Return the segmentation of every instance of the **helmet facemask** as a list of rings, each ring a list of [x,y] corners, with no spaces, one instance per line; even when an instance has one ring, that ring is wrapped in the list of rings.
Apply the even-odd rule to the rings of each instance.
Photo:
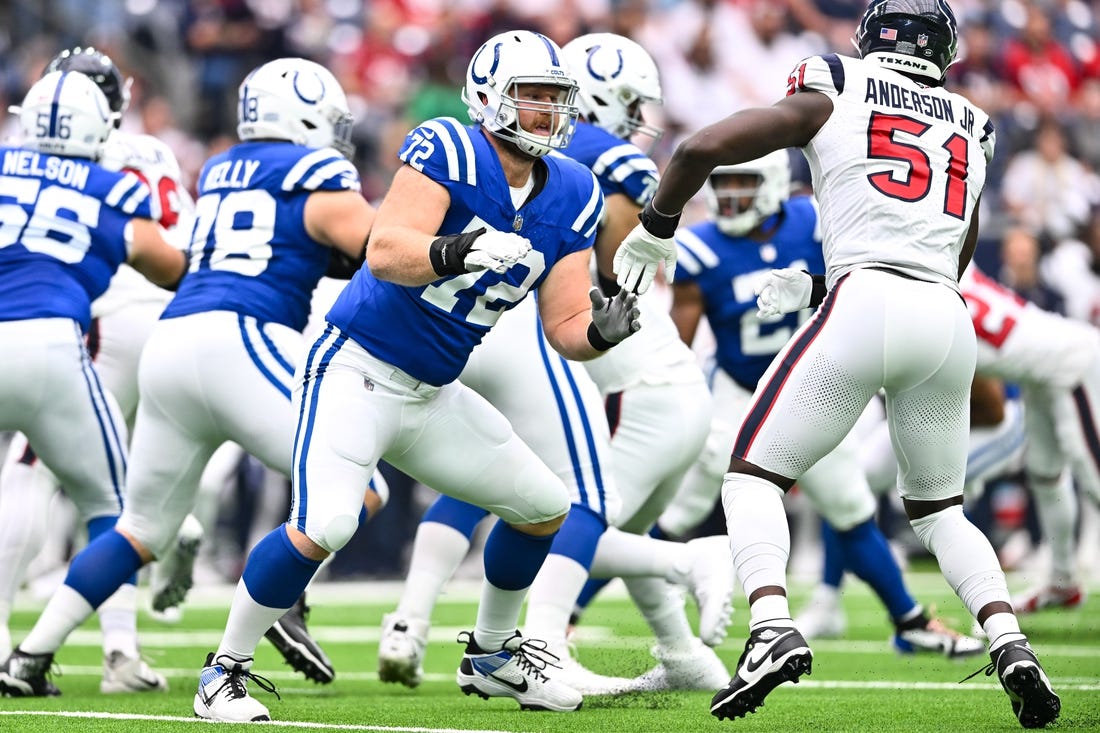
[[[496,137],[511,142],[524,154],[540,158],[552,151],[567,147],[572,138],[580,109],[576,106],[577,82],[562,64],[561,51],[548,37],[528,31],[509,31],[493,37],[475,53],[468,67],[462,97],[472,119]],[[542,130],[530,129],[537,124]]]
[[[708,177],[704,190],[704,194],[709,213],[721,231],[730,236],[745,236],[782,208],[782,204],[789,196],[791,185],[789,163],[786,151],[778,150],[758,160],[745,163],[715,168]]]

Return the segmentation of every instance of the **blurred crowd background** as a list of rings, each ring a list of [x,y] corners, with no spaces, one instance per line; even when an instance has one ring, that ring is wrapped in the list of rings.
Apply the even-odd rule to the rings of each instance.
[[[608,30],[634,38],[653,55],[661,72],[665,105],[646,112],[666,133],[652,153],[661,167],[681,137],[746,106],[770,104],[784,94],[788,72],[805,56],[827,52],[854,55],[851,39],[867,0],[97,0],[0,0],[0,102],[17,104],[55,52],[66,47],[91,44],[108,53],[132,82],[132,101],[122,128],[158,136],[174,149],[191,188],[205,159],[235,142],[237,86],[250,69],[276,56],[302,56],[328,66],[345,86],[356,120],[357,163],[368,199],[380,200],[398,164],[396,153],[407,131],[424,119],[445,115],[468,119],[459,95],[468,59],[486,37],[514,27],[540,31],[562,44],[583,33]],[[990,112],[997,126],[998,146],[982,205],[982,236],[976,261],[988,272],[1043,307],[1100,324],[1100,306],[1067,285],[1066,268],[1078,267],[1100,284],[1100,0],[950,0],[961,25],[959,61],[949,72],[948,86]],[[405,491],[407,480],[390,473],[395,484],[391,506],[369,530],[362,553],[350,551],[333,566],[333,574],[401,575],[404,549],[422,508],[416,491]],[[231,545],[247,547],[256,514],[278,517],[279,511],[263,510],[263,481],[255,466],[244,465],[238,486],[227,488]],[[989,521],[1027,526],[1026,492],[1019,489],[989,510]],[[796,160],[796,179],[808,186],[808,170]],[[13,132],[11,118],[0,131],[5,138]]]

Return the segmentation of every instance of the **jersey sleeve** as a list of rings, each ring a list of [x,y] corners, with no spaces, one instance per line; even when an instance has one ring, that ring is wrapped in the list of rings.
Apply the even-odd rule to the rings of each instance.
[[[570,243],[564,251],[569,252],[579,251],[594,245],[598,227],[604,216],[605,202],[599,182],[591,171],[578,164],[580,171],[577,176],[575,201],[579,206],[577,213],[572,219],[570,228],[574,235]]]
[[[361,186],[358,171],[352,163],[333,148],[310,149],[291,166],[282,181],[280,187],[284,192],[303,191],[340,191],[344,190],[361,191]]]
[[[674,239],[677,249],[677,265],[674,276],[674,283],[682,284],[695,282],[705,270],[713,266],[717,261],[717,257],[712,249],[700,236],[696,226],[684,229],[679,229],[675,234]]]
[[[789,76],[786,95],[790,96],[797,93],[808,91],[816,91],[831,97],[836,97],[843,93],[845,85],[845,67],[838,54],[829,54],[822,56],[815,56],[804,59],[797,64]]]
[[[599,181],[605,195],[622,193],[639,206],[645,206],[654,195],[658,182],[658,171],[655,163],[633,144],[625,143],[611,148],[602,153],[591,168]]]
[[[994,154],[996,139],[996,132],[992,120],[987,119],[982,132],[982,136],[980,139],[980,144],[984,154],[987,163],[991,162]]]
[[[132,172],[108,173],[112,180],[107,182],[108,188],[103,200],[104,205],[120,212],[127,218],[139,218],[156,219],[154,212],[154,205],[149,188],[144,181]]]
[[[473,186],[477,184],[474,146],[469,135],[469,131],[454,118],[442,117],[427,121],[415,128],[407,135],[398,156],[401,161],[448,188],[455,184],[464,184]]]

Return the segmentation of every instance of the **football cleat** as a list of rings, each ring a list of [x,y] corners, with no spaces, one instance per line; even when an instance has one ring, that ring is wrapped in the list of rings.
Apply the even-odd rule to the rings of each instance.
[[[618,695],[637,690],[637,683],[635,679],[602,675],[593,671],[582,665],[579,661],[568,654],[568,650],[563,650],[562,653],[553,653],[558,659],[556,665],[561,669],[554,671],[554,679],[579,693],[583,696],[597,696]]]
[[[308,679],[320,684],[327,684],[332,682],[335,676],[334,667],[325,653],[309,633],[306,624],[310,610],[303,593],[296,602],[264,635],[276,648],[284,658],[285,662]]]
[[[209,653],[202,671],[193,704],[194,713],[197,717],[220,722],[241,722],[270,721],[269,709],[248,694],[246,680],[252,680],[263,690],[275,694],[277,699],[281,699],[272,683],[265,678],[250,672],[252,659],[237,660],[223,654],[215,659],[215,653]]]
[[[965,635],[950,628],[938,617],[929,618],[922,614],[925,624],[914,628],[903,628],[899,626],[891,639],[894,649],[901,654],[911,654],[921,652],[933,652],[942,653],[950,659],[958,659],[976,655],[985,651],[985,644],[978,639]]]
[[[642,691],[679,690],[711,690],[724,685],[730,676],[724,664],[713,649],[705,645],[698,638],[692,638],[690,646],[686,651],[672,650],[659,645],[653,647],[652,654],[660,662],[657,666],[635,679],[635,689]]]
[[[498,651],[487,651],[478,646],[471,632],[462,632],[457,640],[467,645],[456,676],[457,684],[466,695],[475,694],[484,699],[495,697],[512,697],[525,710],[574,711],[580,708],[583,702],[582,694],[547,674],[548,667],[558,667],[559,657],[547,651],[546,641],[524,638],[518,630]]]
[[[50,653],[40,654],[29,654],[22,651],[17,647],[0,666],[0,696],[11,697],[45,697],[60,696],[61,692],[48,677],[51,673],[54,655]]]
[[[154,612],[164,614],[168,609],[177,608],[182,604],[193,583],[194,566],[203,536],[203,527],[193,515],[188,515],[181,526],[175,544],[159,562],[154,574],[154,579],[150,605]]]
[[[987,677],[996,672],[1003,688],[1009,697],[1013,711],[1023,728],[1041,728],[1058,718],[1060,711],[1060,700],[1026,639],[1021,638],[1007,643],[990,652],[991,663],[963,680],[967,680],[983,672]]]
[[[387,614],[383,617],[382,633],[379,644],[378,663],[378,674],[381,682],[399,683],[411,688],[417,687],[423,679],[423,660],[426,650],[427,636],[430,625],[428,621],[399,615],[395,612]]]
[[[714,695],[711,702],[711,713],[720,720],[742,717],[761,706],[765,698],[775,687],[784,682],[798,682],[799,677],[812,671],[812,652],[799,631],[794,627],[761,626],[751,631],[743,652],[739,659],[735,674],[726,687]]]
[[[1014,612],[1018,615],[1033,613],[1048,608],[1061,608],[1074,609],[1082,605],[1086,596],[1084,590],[1080,585],[1063,588],[1051,585],[1045,585],[1031,589],[1013,597],[1011,601]]]
[[[699,609],[699,638],[708,646],[718,646],[725,639],[733,611],[732,601],[735,583],[735,575],[727,536],[713,536],[694,539],[688,542],[687,547],[692,556],[692,565],[687,576],[687,586]]]
[[[100,693],[107,694],[132,692],[165,691],[169,688],[164,675],[156,672],[140,657],[128,657],[120,651],[113,651],[104,657],[103,676],[100,685]]]

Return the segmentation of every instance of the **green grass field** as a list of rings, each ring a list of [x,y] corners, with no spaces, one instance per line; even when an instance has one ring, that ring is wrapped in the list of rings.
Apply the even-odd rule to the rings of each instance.
[[[721,723],[709,715],[710,692],[634,694],[616,698],[588,698],[578,713],[521,712],[513,700],[466,697],[457,689],[453,676],[463,648],[453,640],[460,630],[470,627],[475,611],[476,586],[455,584],[438,607],[425,664],[426,680],[416,691],[378,682],[375,674],[380,617],[396,602],[394,584],[328,584],[311,590],[311,628],[337,666],[338,678],[331,686],[315,686],[293,673],[266,641],[260,643],[255,670],[275,681],[283,700],[258,692],[276,720],[266,727],[314,730],[573,732],[606,731],[685,733],[692,731],[903,731],[907,732],[1008,731],[1021,730],[995,677],[980,675],[960,685],[960,680],[989,661],[985,655],[956,663],[937,656],[899,656],[890,649],[885,615],[864,586],[850,581],[844,595],[850,629],[846,639],[814,642],[814,673],[799,684],[779,687],[755,715]],[[198,592],[179,627],[166,627],[141,615],[144,650],[154,665],[169,677],[169,693],[104,696],[98,693],[102,656],[95,622],[77,631],[57,657],[62,673],[54,679],[64,694],[54,699],[0,699],[0,731],[159,732],[196,730],[191,708],[199,668],[220,637],[228,606],[229,588]],[[1100,730],[1100,588],[1083,608],[1072,612],[1049,612],[1025,618],[1025,627],[1062,699],[1062,715],[1053,730]],[[596,599],[577,638],[579,659],[597,672],[627,676],[641,673],[654,663],[648,652],[652,642],[647,627],[620,592]],[[965,611],[936,572],[908,573],[914,593],[959,628],[970,629]],[[740,597],[730,637],[718,652],[732,671],[743,645],[747,615]],[[12,617],[13,638],[21,639],[38,613],[23,604]],[[792,587],[793,607],[798,608],[808,588]]]

